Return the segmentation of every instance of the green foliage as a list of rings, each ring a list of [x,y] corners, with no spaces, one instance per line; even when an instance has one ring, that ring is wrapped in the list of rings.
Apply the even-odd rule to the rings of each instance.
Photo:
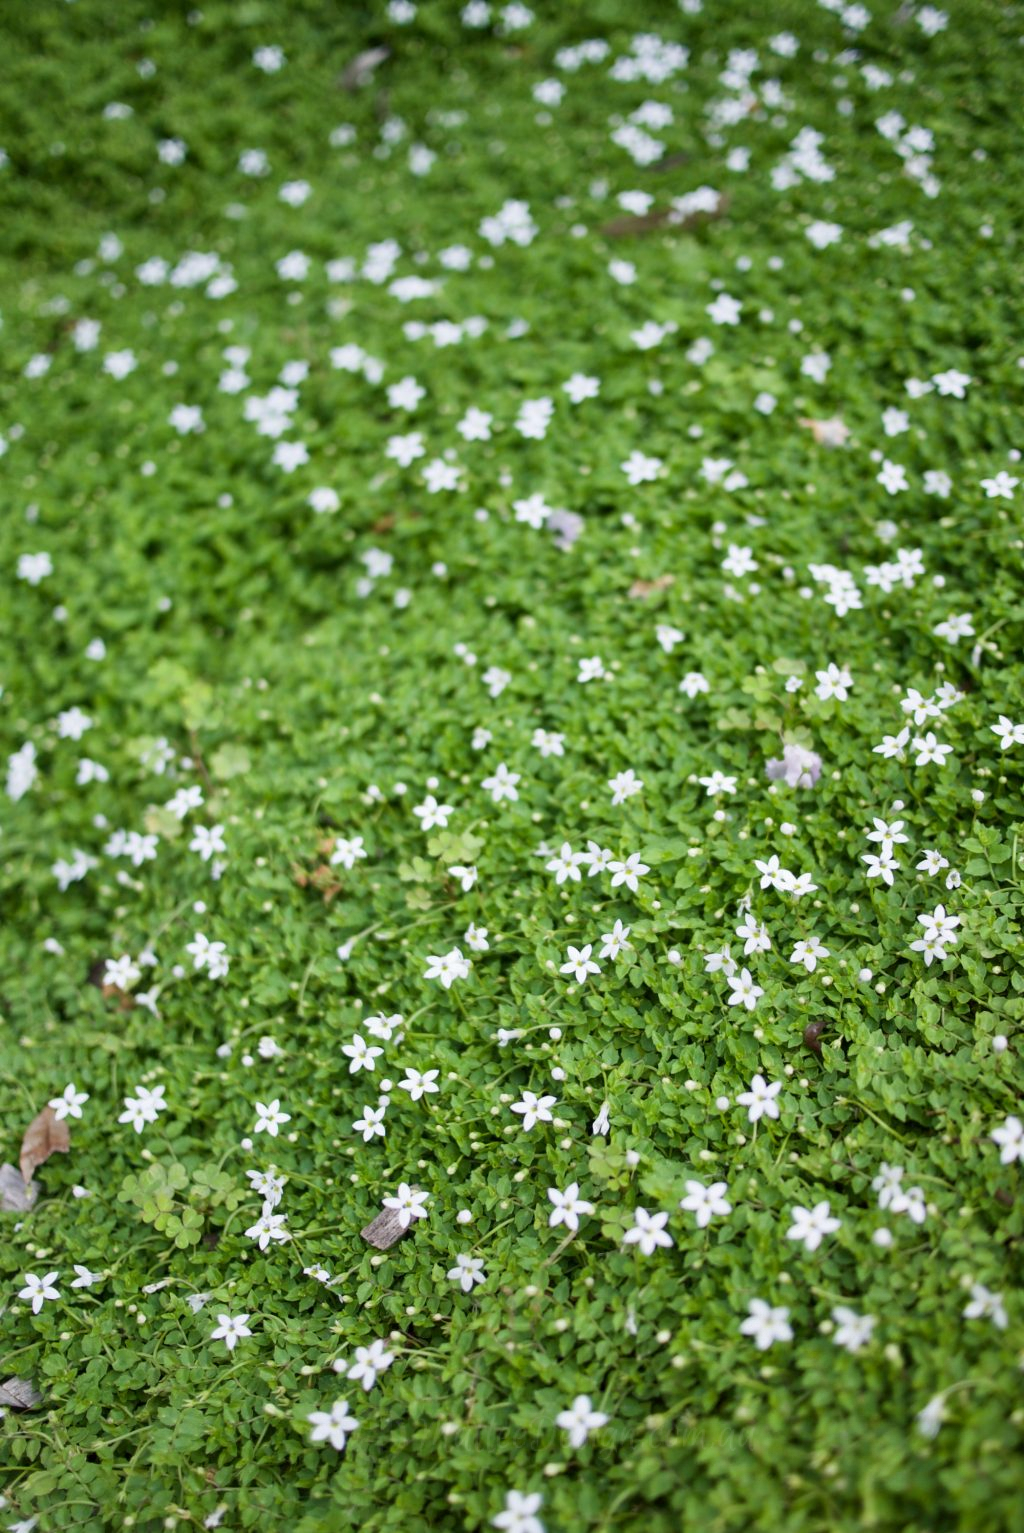
[[[1024,718],[1021,501],[981,490],[1021,445],[1020,13],[990,0],[949,7],[948,28],[928,37],[917,6],[879,5],[862,31],[823,5],[538,4],[530,27],[465,26],[462,0],[423,0],[407,25],[377,7],[211,0],[194,9],[128,0],[33,0],[0,17],[2,436],[0,759],[33,746],[40,778],[20,799],[1,793],[0,1105],[7,1162],[33,1115],[71,1079],[90,1097],[29,1214],[3,1213],[0,1271],[5,1373],[34,1381],[44,1404],[0,1419],[4,1525],[38,1517],[38,1533],[280,1528],[299,1533],[483,1533],[513,1490],[542,1493],[547,1533],[1010,1533],[1020,1524],[1023,1189],[990,1136],[1021,1104],[1024,747],[1000,750],[992,724]],[[293,415],[311,461],[285,474],[242,407],[297,361],[310,364]],[[933,725],[954,751],[942,768],[874,751],[905,722],[899,698],[950,683],[963,696]],[[706,959],[734,936],[744,900],[773,940],[751,965],[764,996],[747,1013]],[[658,209],[706,184],[729,193],[723,217],[615,233],[622,192],[648,192]],[[635,892],[602,876],[555,884],[548,858],[591,842],[649,865]],[[411,431],[464,466],[463,490],[436,494],[386,452],[390,437]],[[403,1180],[429,1193],[428,1216],[385,1253],[359,1236]],[[610,134],[649,100],[672,106],[663,163],[636,165]],[[891,112],[932,132],[941,196],[929,197],[876,121]],[[688,68],[666,81],[610,77],[641,33],[688,47]],[[350,344],[427,390],[414,413],[328,358]],[[865,832],[877,815],[909,832],[894,885],[864,876]],[[174,267],[190,252],[214,252],[233,291],[138,278],[154,256]],[[289,1241],[258,1247],[252,1170],[281,1175]],[[371,245],[399,242],[398,273],[439,284],[408,304],[361,272]],[[571,549],[515,519],[514,500],[535,494],[583,519]],[[619,920],[631,943],[581,986],[561,972],[568,945],[595,944]],[[770,183],[801,129],[820,132],[832,179]],[[477,231],[509,198],[528,202],[539,238],[491,249]],[[908,943],[940,901],[961,920],[956,947],[928,967]],[[753,1298],[788,1308],[794,1339],[761,1352],[740,1328]],[[678,1207],[690,1180],[727,1181],[732,1213],[703,1228]],[[924,1222],[880,1208],[873,1182],[885,1161],[922,1191]],[[792,1209],[827,1200],[841,1225],[815,1252],[786,1237]],[[340,1052],[376,1016],[400,1019],[372,1078]],[[309,1415],[345,1398],[359,1422],[343,1453],[310,1439]],[[646,1257],[624,1241],[638,1206],[667,1213],[674,1246]],[[379,1337],[395,1356],[369,1392],[333,1368]],[[555,1418],[583,1392],[610,1420],[576,1451]],[[753,861],[775,855],[816,885],[798,901],[761,886]],[[821,754],[813,789],[766,779],[786,744]],[[549,1224],[548,1189],[572,1185],[596,1208],[575,1233]],[[757,1073],[780,1084],[780,1117],[752,1125],[736,1100]],[[810,565],[853,571],[864,606],[840,616]],[[925,574],[885,590],[864,577],[900,549],[920,549]],[[140,1085],[166,1088],[166,1110],[137,1134],[120,1107]],[[474,965],[449,991],[424,978],[425,960],[459,945]],[[552,430],[529,440],[512,426],[525,399],[553,398]],[[557,1097],[553,1120],[524,1131],[510,1107],[528,1090]],[[835,1344],[837,1306],[878,1321],[860,1352]],[[375,81],[351,93],[338,78],[359,53],[389,48]],[[107,959],[151,953],[129,995],[102,983]],[[229,974],[215,981],[189,955],[197,931],[227,948]],[[977,1283],[1006,1299],[1007,1328],[963,1314]],[[18,1296],[26,1273],[57,1272],[60,1295],[36,1312]],[[951,367],[971,376],[964,400],[905,389]],[[855,677],[847,701],[817,697],[814,673],[833,661]],[[409,329],[475,317],[487,328],[452,345]],[[460,1252],[481,1257],[487,1278],[468,1295],[446,1276]],[[520,776],[517,799],[495,802],[480,786],[502,761]],[[365,1143],[352,1122],[387,1094],[387,1138]],[[249,349],[242,397],[219,387],[228,346]],[[158,838],[152,861],[105,851],[120,830]],[[439,1091],[415,1102],[396,1084],[405,1069],[437,1070]],[[713,326],[706,310],[721,290],[743,298],[743,324]],[[629,486],[620,466],[636,450],[662,460],[658,479]],[[455,428],[472,406],[494,413],[491,439],[467,443]],[[817,935],[830,950],[812,974],[789,961],[791,946]],[[222,826],[225,868],[191,848],[197,828]],[[577,371],[601,378],[599,398],[569,405],[562,386]],[[705,458],[732,460],[749,482],[731,491],[703,472]],[[604,37],[609,58],[571,70],[559,53]],[[874,452],[907,465],[909,491],[887,494]],[[424,832],[410,810],[433,791],[451,822]],[[205,430],[179,437],[168,417],[180,403],[201,405]],[[757,103],[724,81],[756,50]],[[755,550],[753,579],[722,572],[730,542]],[[290,1114],[278,1137],[255,1133],[256,1102]],[[613,807],[608,780],[632,767],[644,790]],[[842,241],[816,251],[805,230],[822,218],[842,225]],[[917,868],[928,847],[950,859],[959,887]],[[285,281],[275,264],[295,249],[310,256],[308,280]],[[211,1335],[223,1314],[250,1317],[233,1350]],[[836,418],[851,437],[829,448],[803,422]],[[677,326],[651,351],[630,338],[649,319]],[[53,869],[81,852],[96,862],[63,890]],[[18,560],[46,550],[54,572],[31,585]],[[952,643],[935,626],[969,611],[975,633]],[[879,416],[906,407],[912,428],[890,440]],[[115,381],[102,359],[129,349],[139,365]],[[75,706],[92,722],[77,742],[57,722]],[[252,52],[274,43],[287,64],[262,74]],[[72,327],[99,322],[99,347],[79,352]],[[916,1423],[937,1397],[946,1417],[933,1438]],[[238,158],[263,148],[271,174],[246,176]],[[410,143],[437,154],[427,176],[410,171]],[[701,777],[734,777],[737,791],[709,799]],[[563,734],[564,754],[541,755],[534,731]],[[367,853],[346,868],[335,847],[356,835]],[[566,87],[557,109],[532,93],[552,78]],[[184,163],[162,163],[156,145],[180,136]],[[594,655],[608,674],[580,685],[579,660]],[[935,469],[951,474],[948,498],[923,492]],[[802,367],[818,351],[832,358],[823,383]],[[203,796],[184,816],[169,804],[183,787]],[[296,208],[278,194],[299,179],[312,193]],[[316,513],[309,497],[326,486],[339,509]],[[437,259],[465,242],[468,270]]]

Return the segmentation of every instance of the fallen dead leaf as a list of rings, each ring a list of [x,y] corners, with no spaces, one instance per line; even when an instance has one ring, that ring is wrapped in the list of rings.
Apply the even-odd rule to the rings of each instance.
[[[321,893],[325,903],[329,903],[342,890],[342,884],[338,879],[334,868],[328,864],[322,864],[315,868],[310,875],[310,881]]]
[[[38,1195],[38,1185],[30,1180],[26,1183],[19,1170],[9,1163],[3,1163],[0,1167],[0,1212],[27,1212],[33,1205]]]
[[[674,583],[675,576],[671,574],[666,574],[649,581],[637,580],[629,587],[628,596],[634,599],[642,599],[668,588]]]
[[[724,216],[728,208],[729,200],[728,196],[721,196],[714,211],[700,211],[684,214],[674,207],[652,211],[642,215],[625,215],[612,219],[601,227],[600,232],[607,237],[614,238],[644,235],[663,229],[686,232]]]
[[[816,443],[832,448],[842,447],[850,435],[850,430],[839,416],[826,419],[805,418],[801,417],[798,421],[799,425],[811,431]]]
[[[385,47],[374,47],[361,52],[352,60],[338,78],[338,87],[349,92],[357,91],[370,82],[377,69],[389,56],[390,50]]]
[[[66,1121],[57,1119],[53,1109],[47,1105],[36,1117],[25,1132],[20,1153],[20,1170],[25,1183],[30,1182],[35,1169],[46,1162],[54,1152],[68,1153],[70,1146],[69,1130]]]
[[[0,1408],[23,1410],[35,1408],[42,1403],[42,1397],[29,1381],[14,1376],[0,1384]]]

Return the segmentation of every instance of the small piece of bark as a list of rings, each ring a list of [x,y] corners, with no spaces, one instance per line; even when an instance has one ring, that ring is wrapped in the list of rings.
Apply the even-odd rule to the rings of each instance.
[[[70,1148],[69,1130],[65,1120],[58,1120],[53,1109],[47,1105],[37,1116],[25,1131],[20,1154],[20,1171],[25,1184],[30,1182],[35,1169],[46,1162],[53,1153],[67,1153]]]
[[[0,1408],[22,1410],[34,1409],[42,1403],[42,1397],[30,1381],[12,1376],[0,1385]]]
[[[30,1180],[26,1183],[19,1170],[9,1163],[3,1163],[0,1167],[0,1212],[28,1212],[35,1202],[38,1195],[38,1185]]]
[[[411,1226],[403,1228],[399,1210],[385,1209],[360,1231],[362,1238],[379,1250],[386,1250],[399,1241],[408,1231]]]

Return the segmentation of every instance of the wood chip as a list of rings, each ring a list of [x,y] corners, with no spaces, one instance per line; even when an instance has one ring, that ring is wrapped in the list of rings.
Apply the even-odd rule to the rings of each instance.
[[[42,1403],[42,1397],[34,1387],[30,1381],[12,1376],[0,1385],[0,1408],[20,1410],[33,1409]]]
[[[359,1232],[365,1240],[379,1250],[385,1250],[391,1247],[405,1235],[411,1227],[403,1228],[400,1217],[400,1210],[386,1209]]]
[[[27,1185],[19,1170],[9,1163],[3,1163],[0,1167],[0,1211],[9,1212],[27,1212],[34,1204],[38,1195],[38,1185],[30,1180]]]
[[[53,1109],[47,1105],[36,1117],[25,1132],[20,1153],[20,1171],[25,1184],[29,1183],[36,1168],[45,1163],[55,1152],[67,1153],[70,1147],[69,1130],[65,1120],[58,1120]]]

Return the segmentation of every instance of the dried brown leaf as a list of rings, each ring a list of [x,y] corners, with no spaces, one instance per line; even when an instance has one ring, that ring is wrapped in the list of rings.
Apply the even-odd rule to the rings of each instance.
[[[685,151],[679,151],[664,156],[647,167],[652,173],[659,174],[693,162],[693,155]]]
[[[363,51],[352,60],[338,78],[338,87],[348,92],[357,91],[370,82],[377,69],[389,57],[390,51],[387,47],[375,47]]]
[[[325,903],[329,903],[342,890],[342,884],[338,879],[335,869],[328,864],[322,864],[313,870],[310,881],[321,893]]]
[[[650,581],[636,580],[629,589],[628,596],[634,599],[644,599],[651,595],[666,589],[674,583],[675,576],[671,574],[665,574]]]
[[[821,1034],[825,1032],[828,1024],[826,1020],[820,1019],[807,1024],[803,1032],[803,1041],[805,1046],[820,1058],[822,1054]]]
[[[38,1185],[32,1181],[26,1182],[17,1168],[7,1162],[0,1165],[0,1212],[27,1212],[33,1205],[38,1195]]]
[[[47,1105],[36,1117],[25,1132],[20,1153],[20,1170],[25,1183],[30,1182],[35,1169],[46,1162],[54,1152],[68,1153],[70,1146],[69,1131],[66,1121],[57,1119],[53,1109]]]
[[[23,1410],[35,1408],[42,1403],[42,1397],[30,1381],[16,1377],[12,1377],[0,1384],[0,1408]]]
[[[816,443],[831,448],[842,447],[850,435],[850,430],[839,416],[825,419],[805,418],[801,417],[798,421],[799,425],[811,431]]]
[[[728,208],[729,200],[728,196],[721,196],[714,211],[700,211],[684,214],[671,207],[660,210],[653,210],[643,215],[623,215],[613,219],[602,226],[600,232],[607,237],[618,238],[643,235],[663,229],[686,232],[724,216]]]

